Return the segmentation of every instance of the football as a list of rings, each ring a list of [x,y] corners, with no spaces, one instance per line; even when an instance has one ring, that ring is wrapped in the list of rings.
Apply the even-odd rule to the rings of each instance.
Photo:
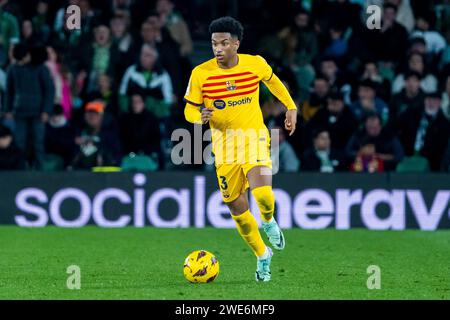
[[[185,277],[189,282],[194,283],[209,283],[213,281],[217,278],[219,271],[219,262],[215,256],[211,253],[205,250],[196,250],[191,253],[186,257],[183,268],[183,273]]]

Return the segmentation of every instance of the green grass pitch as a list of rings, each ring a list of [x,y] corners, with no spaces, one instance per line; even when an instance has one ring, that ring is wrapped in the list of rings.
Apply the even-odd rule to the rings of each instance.
[[[1,226],[0,231],[0,299],[450,299],[450,231],[427,232],[419,231],[386,232],[361,230],[340,231],[334,230],[285,230],[286,248],[283,252],[276,252],[272,261],[272,281],[268,283],[256,283],[254,279],[255,258],[236,231],[210,228],[200,229],[169,229],[143,228],[103,229],[95,227],[87,227],[79,229],[67,229],[52,227],[30,229],[11,226]],[[214,253],[220,261],[220,273],[215,282],[208,284],[190,284],[183,278],[182,267],[185,257],[194,249],[205,249]],[[368,265],[378,265],[381,269],[381,290],[369,290],[366,285]],[[81,290],[69,290],[65,284],[69,275],[66,271],[69,265],[78,265],[81,270]]]

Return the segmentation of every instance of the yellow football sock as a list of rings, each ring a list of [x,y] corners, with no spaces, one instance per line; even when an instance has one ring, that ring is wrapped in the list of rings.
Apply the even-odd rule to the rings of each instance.
[[[261,217],[264,222],[267,222],[271,220],[273,216],[275,204],[275,200],[273,191],[271,186],[263,186],[255,188],[251,191],[257,203],[261,213]]]
[[[257,257],[261,256],[265,253],[266,246],[261,237],[259,230],[258,225],[255,219],[248,209],[247,211],[237,216],[232,215],[232,217],[235,221],[237,226],[238,231],[242,237],[247,243],[251,248]]]

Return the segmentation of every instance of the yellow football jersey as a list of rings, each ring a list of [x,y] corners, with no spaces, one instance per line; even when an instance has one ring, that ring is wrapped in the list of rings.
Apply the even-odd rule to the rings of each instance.
[[[211,120],[209,121],[212,132],[213,151],[216,158],[216,165],[218,158],[228,162],[235,163],[241,161],[248,164],[250,155],[259,158],[255,153],[262,152],[263,150],[248,151],[248,147],[264,144],[266,147],[270,141],[268,131],[264,123],[259,101],[259,89],[260,81],[269,81],[273,75],[272,69],[262,57],[245,54],[238,54],[238,64],[232,68],[224,69],[219,67],[215,58],[209,60],[193,69],[187,90],[184,99],[187,103],[199,107],[203,105],[214,110]],[[236,132],[245,136],[245,143],[236,137]],[[234,155],[231,160],[229,155],[230,145]],[[239,157],[245,154],[245,160]],[[267,148],[263,148],[265,152]]]

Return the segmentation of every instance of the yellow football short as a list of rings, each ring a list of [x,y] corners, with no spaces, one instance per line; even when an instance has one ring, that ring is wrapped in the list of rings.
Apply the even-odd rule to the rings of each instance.
[[[257,166],[264,166],[268,167],[272,170],[272,163],[269,157],[269,160],[264,161],[253,164],[222,164],[217,166],[216,170],[219,186],[222,196],[223,202],[231,202],[237,199],[249,186],[247,178],[247,173],[253,168]]]

